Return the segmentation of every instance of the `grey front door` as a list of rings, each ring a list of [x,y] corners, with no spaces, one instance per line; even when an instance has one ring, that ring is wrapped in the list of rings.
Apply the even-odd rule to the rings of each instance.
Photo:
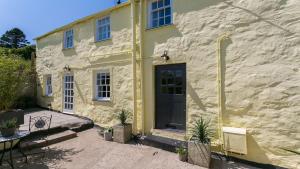
[[[155,124],[157,129],[173,129],[186,130],[186,64],[173,64],[171,65],[160,65],[155,67]]]

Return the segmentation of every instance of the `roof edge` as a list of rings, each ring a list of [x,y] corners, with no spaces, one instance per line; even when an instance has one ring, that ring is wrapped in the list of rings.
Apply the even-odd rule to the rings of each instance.
[[[97,16],[98,15],[105,13],[110,12],[123,7],[130,5],[130,2],[125,2],[119,5],[115,6],[109,8],[93,14],[87,16],[80,19],[74,21],[70,23],[63,26],[57,28],[51,31],[44,34],[33,39],[34,40],[39,40],[54,33],[58,32],[67,28],[78,24],[85,21],[93,18]]]

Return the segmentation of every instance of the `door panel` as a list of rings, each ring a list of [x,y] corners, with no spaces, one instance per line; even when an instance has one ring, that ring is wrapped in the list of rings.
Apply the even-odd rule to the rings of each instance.
[[[155,67],[155,104],[155,124],[157,129],[171,128],[176,129],[185,130],[186,128],[186,69],[186,64],[175,64],[173,65],[160,65]]]

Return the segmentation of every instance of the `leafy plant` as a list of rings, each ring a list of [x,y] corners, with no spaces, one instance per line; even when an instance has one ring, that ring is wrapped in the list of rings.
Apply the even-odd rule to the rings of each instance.
[[[0,126],[0,129],[7,129],[16,128],[17,126],[17,120],[18,119],[14,118],[13,119],[2,122]]]
[[[31,70],[30,63],[30,62],[15,56],[6,56],[8,57],[1,56],[0,59],[0,111],[3,110],[8,110],[13,107],[13,106],[16,102],[16,101],[21,95],[25,87],[30,85],[33,80],[31,80],[35,77]]]
[[[117,117],[120,122],[123,126],[126,125],[126,122],[130,115],[130,112],[123,109],[122,109],[120,113],[119,113]]]
[[[209,129],[209,123],[211,122],[207,121],[206,121],[201,117],[200,119],[196,121],[192,129],[192,139],[195,140],[200,141],[202,143],[206,144],[210,142],[210,137],[211,133]]]
[[[178,153],[180,155],[186,155],[187,154],[187,150],[186,147],[185,147],[182,145],[178,146],[176,149],[176,153]]]

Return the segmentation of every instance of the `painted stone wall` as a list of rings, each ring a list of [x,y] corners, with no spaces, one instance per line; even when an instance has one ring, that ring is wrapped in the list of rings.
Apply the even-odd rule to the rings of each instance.
[[[75,85],[74,90],[75,98],[74,113],[92,118],[98,124],[104,127],[111,126],[119,122],[116,119],[116,113],[122,109],[126,109],[132,111],[133,102],[132,93],[132,72],[131,55],[130,51],[131,47],[131,31],[129,19],[130,17],[130,7],[126,6],[108,13],[102,13],[95,17],[73,26],[74,34],[74,49],[63,49],[63,31],[48,35],[48,36],[37,41],[37,68],[39,84],[38,89],[38,101],[41,106],[46,107],[51,103],[52,108],[59,111],[63,111],[62,88],[63,80],[63,76],[66,72],[62,69],[67,65],[69,65],[74,76],[74,81]],[[109,70],[111,75],[111,80],[112,96],[111,101],[95,101],[95,72],[100,70]],[[94,36],[95,28],[95,20],[107,15],[110,15],[111,23],[111,39],[99,42],[95,42]],[[44,75],[52,74],[53,97],[48,97],[44,96]]]
[[[194,120],[202,116],[212,121],[212,128],[217,130],[218,105],[217,74],[217,39],[225,33],[230,33],[229,39],[223,42],[221,51],[224,79],[225,109],[223,113],[223,120],[224,126],[247,128],[248,154],[243,156],[231,154],[240,158],[263,163],[267,163],[292,168],[300,167],[299,156],[281,149],[283,148],[300,151],[300,21],[300,0],[230,0],[226,1],[216,0],[211,1],[205,0],[174,0],[173,25],[144,31],[145,49],[144,63],[145,95],[146,99],[145,106],[146,131],[151,132],[154,127],[154,65],[180,63],[187,63],[187,126],[191,125]],[[163,54],[164,50],[168,50],[171,60],[166,63],[159,57]]]

